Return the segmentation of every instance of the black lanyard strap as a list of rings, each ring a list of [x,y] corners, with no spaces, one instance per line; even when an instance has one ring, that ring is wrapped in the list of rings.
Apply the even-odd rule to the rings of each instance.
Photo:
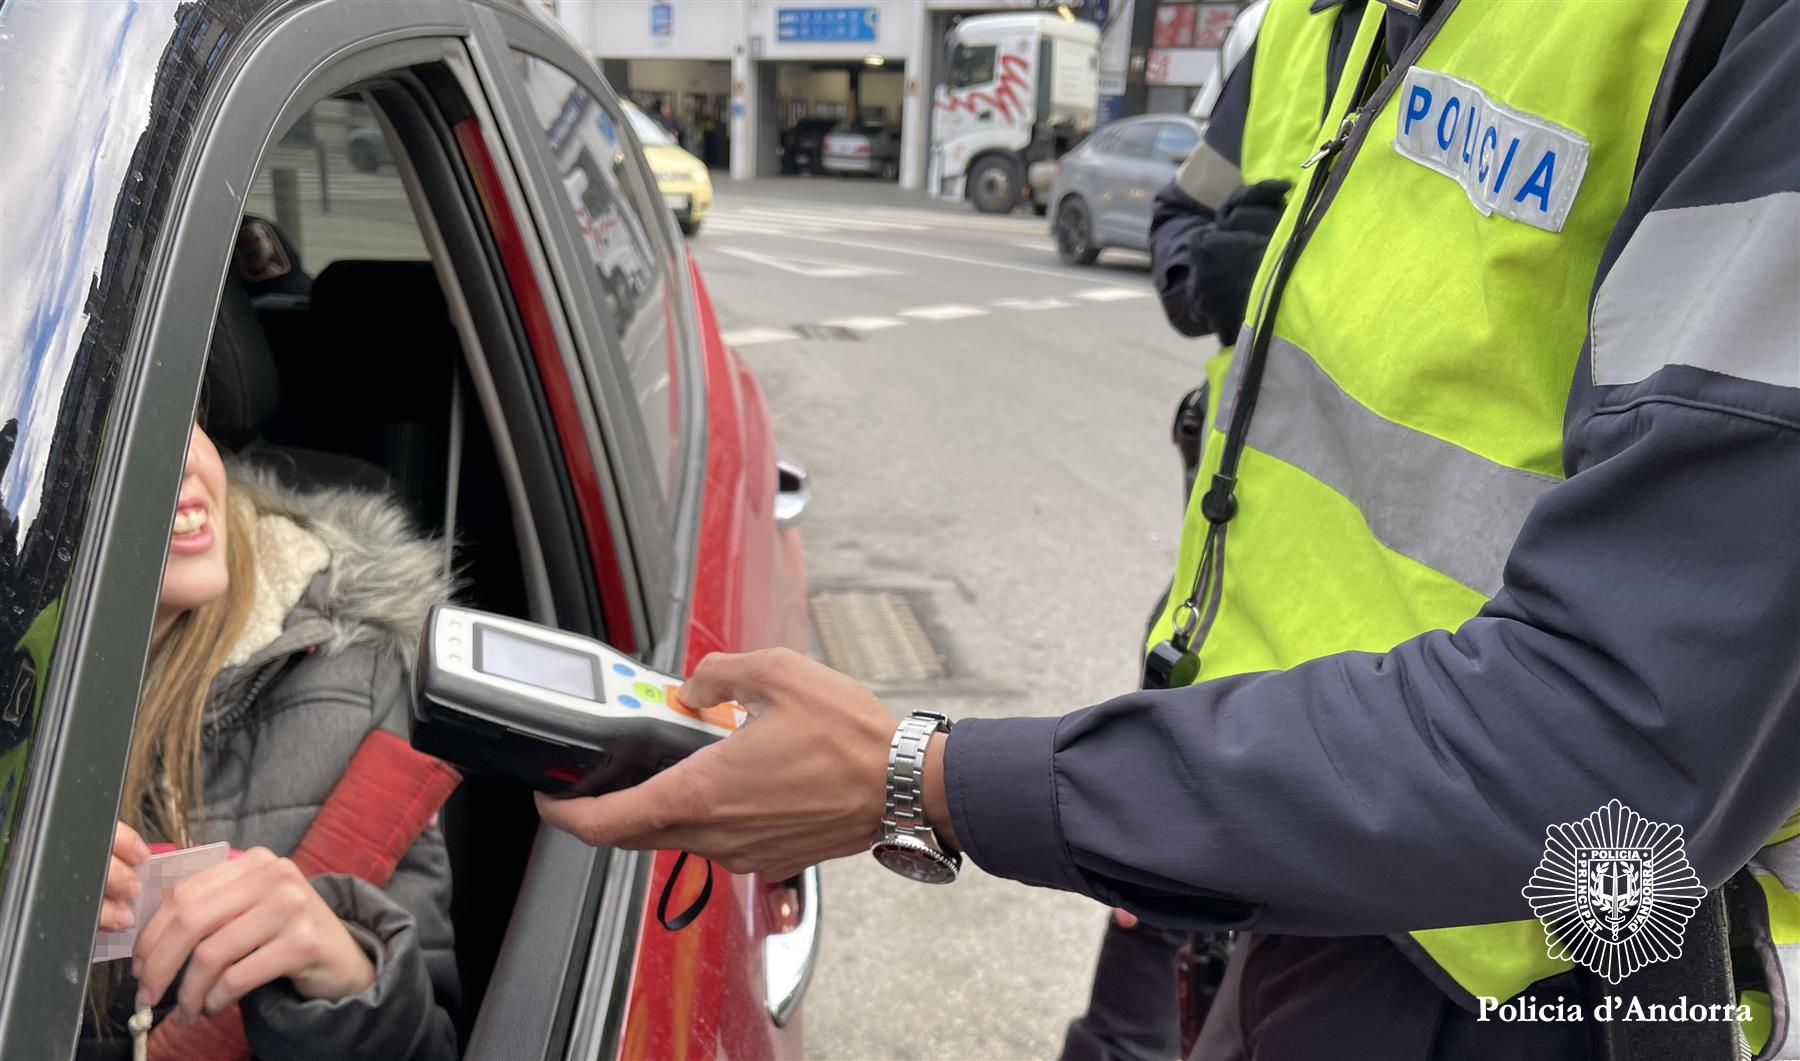
[[[1443,0],[1391,69],[1383,71],[1387,24],[1393,13],[1385,12],[1356,76],[1350,108],[1331,139],[1324,142],[1301,166],[1311,171],[1297,217],[1264,290],[1248,351],[1239,348],[1244,359],[1218,468],[1200,500],[1200,510],[1208,525],[1190,594],[1173,613],[1174,628],[1165,657],[1191,655],[1204,640],[1221,602],[1227,526],[1238,512],[1236,489],[1239,466],[1261,387],[1282,296],[1300,254],[1345,175],[1350,161],[1368,135],[1370,122],[1396,90],[1400,77],[1436,34],[1458,0]],[[1197,661],[1187,661],[1186,672],[1197,672]],[[1333,165],[1341,152],[1346,154],[1341,164]]]
[[[1213,615],[1222,580],[1225,527],[1237,513],[1236,476],[1263,377],[1280,299],[1299,254],[1303,237],[1319,209],[1333,159],[1346,144],[1361,115],[1353,108],[1340,124],[1335,136],[1321,145],[1301,166],[1311,171],[1296,222],[1283,246],[1265,292],[1233,402],[1231,418],[1218,467],[1200,501],[1200,511],[1209,523],[1190,595],[1176,610],[1172,642],[1178,652],[1188,652],[1201,622],[1201,601],[1207,601],[1206,614]],[[1381,34],[1378,30],[1359,71],[1356,93],[1358,102],[1366,95],[1383,51]]]
[[[656,910],[657,921],[668,931],[678,931],[686,927],[698,918],[705,908],[713,890],[713,864],[708,860],[703,860],[705,867],[705,878],[699,894],[685,909],[671,918],[668,912],[674,889],[690,856],[690,852],[682,851],[678,856],[665,881],[659,895]]]

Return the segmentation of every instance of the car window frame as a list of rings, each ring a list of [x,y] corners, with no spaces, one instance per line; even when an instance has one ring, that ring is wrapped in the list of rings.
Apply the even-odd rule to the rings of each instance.
[[[638,430],[638,450],[622,445],[614,449],[622,465],[613,474],[630,489],[635,546],[642,544],[640,584],[651,634],[646,662],[670,672],[679,669],[685,647],[687,602],[692,591],[698,547],[700,507],[706,460],[706,381],[700,349],[700,325],[694,315],[697,296],[688,267],[691,257],[668,209],[641,220],[655,231],[659,251],[670,254],[671,322],[679,354],[683,450],[679,453],[674,505],[665,507],[660,484],[638,473],[650,458],[622,357],[606,338],[609,330],[598,319],[599,283],[564,202],[532,202],[531,206],[547,245],[555,244],[561,289],[573,297],[566,308],[584,321],[591,340],[583,349],[606,355],[585,357],[595,402],[608,410],[612,428],[626,423]],[[531,55],[554,66],[603,104],[619,110],[619,96],[589,69],[590,63],[574,45],[523,11],[483,7],[477,17],[509,51]],[[512,129],[529,132],[507,146],[533,175],[537,187],[560,188],[553,159],[528,101],[510,77],[502,76],[492,89],[508,114]],[[633,168],[643,188],[657,187],[634,133],[625,125],[626,134],[638,149]],[[483,72],[490,79],[506,70]]]
[[[553,64],[600,100],[618,98],[593,77],[580,51],[521,11],[482,6],[471,15],[478,31],[470,43],[471,60],[488,96],[484,126],[497,155],[505,153],[519,172],[510,176],[521,223],[532,223],[563,296],[565,311],[592,335],[606,335],[597,318],[597,279],[561,197],[561,187],[537,120],[515,78],[517,52],[533,55]],[[534,1023],[518,1020],[512,1007],[486,1007],[467,1050],[470,1056],[516,1052],[522,1043],[534,1043],[534,1053],[584,1059],[616,1055],[624,1028],[653,860],[643,853],[613,849],[594,853],[601,887],[579,916],[592,926],[568,1027],[542,1040]],[[693,583],[706,452],[704,365],[698,357],[699,323],[693,316],[696,295],[688,268],[692,259],[674,231],[674,216],[665,210],[645,224],[659,224],[679,258],[669,282],[676,297],[670,321],[684,355],[677,362],[688,375],[682,381],[689,448],[684,456],[671,549],[674,581],[661,627],[641,654],[653,668],[678,673],[686,647],[688,594]],[[541,923],[516,933],[511,926],[493,973],[490,1000],[500,985],[534,1003],[527,985],[542,963],[541,948],[567,945],[567,927]],[[616,411],[621,393],[631,403],[622,361],[614,356],[585,359],[598,380],[591,400]],[[553,873],[538,871],[547,854],[581,846],[563,834],[542,828],[519,904],[524,905],[533,886],[557,887]],[[638,146],[640,176],[655,186]],[[660,484],[648,483],[656,508],[662,505]]]
[[[0,1019],[0,1056],[68,1054],[80,1033],[87,978],[20,974],[20,970],[62,968],[91,949],[126,757],[131,743],[162,567],[144,563],[143,542],[168,535],[223,284],[251,180],[276,131],[328,93],[319,84],[343,85],[442,54],[445,38],[456,37],[453,5],[431,4],[450,20],[392,18],[396,11],[368,6],[351,17],[307,8],[278,19],[258,16],[237,35],[242,42],[198,99],[169,205],[126,349],[91,487],[88,533],[66,589],[62,631],[46,682],[39,734],[52,758],[30,777],[29,825],[18,830],[29,846],[8,876],[8,917],[0,928],[0,1013],[30,1013],[28,1023]],[[237,135],[244,112],[265,114],[272,135],[260,142]],[[268,76],[273,64],[306,70],[290,94]],[[113,813],[99,818],[90,812],[104,803]],[[78,747],[79,767],[68,757]],[[244,74],[257,61],[257,77]]]
[[[0,1056],[56,1056],[73,1052],[84,1012],[86,976],[62,974],[85,969],[95,934],[109,850],[162,574],[161,560],[146,564],[144,543],[167,539],[176,503],[212,324],[164,311],[173,284],[164,269],[169,231],[177,229],[196,141],[183,142],[166,171],[171,185],[154,193],[164,205],[162,235],[146,254],[142,285],[129,305],[124,344],[112,357],[97,349],[80,380],[73,369],[64,382],[64,395],[89,386],[105,405],[87,481],[73,485],[86,495],[67,576],[60,590],[61,609],[50,665],[36,677],[42,691],[31,739],[37,742],[24,783],[0,903]],[[200,98],[211,99],[219,87],[215,82],[201,84]],[[8,21],[7,29],[20,34],[25,28]],[[104,379],[117,372],[109,394]]]
[[[49,715],[82,690],[79,717],[101,726],[100,740],[82,740],[81,770],[43,770],[58,788],[41,806],[60,816],[47,835],[33,830],[35,856],[48,851],[90,870],[84,888],[44,873],[41,856],[21,868],[21,884],[34,900],[10,943],[26,938],[32,946],[11,948],[3,987],[10,1012],[33,1014],[30,1030],[15,1022],[0,1022],[0,1043],[27,1056],[67,1053],[79,1031],[85,984],[60,977],[10,975],[10,969],[62,967],[71,948],[85,956],[97,916],[111,820],[73,814],[69,784],[85,786],[84,808],[101,792],[115,812],[161,571],[143,569],[141,541],[167,533],[223,280],[250,182],[277,133],[319,100],[421,63],[440,63],[455,72],[489,133],[498,127],[476,69],[483,51],[496,50],[473,23],[480,10],[446,0],[424,0],[410,5],[328,5],[282,10],[254,18],[195,126],[195,139],[168,226],[154,307],[145,311],[153,339],[130,353],[128,380],[135,392],[154,393],[160,410],[172,410],[160,438],[129,416],[109,422],[108,446],[134,441],[121,457],[108,449],[104,468],[126,459],[145,474],[117,475],[95,487],[109,517],[100,552],[115,583],[135,590],[91,600],[79,595],[65,622],[84,634],[67,653],[59,649]],[[633,955],[644,874],[635,855],[590,848],[565,834],[540,826],[494,978],[501,983],[508,952],[528,954],[503,1012],[487,1020],[500,993],[492,989],[469,1049],[502,1041],[510,1054],[533,1042],[544,1057],[562,1056],[575,1004],[597,955]],[[573,361],[572,346],[534,232],[526,236],[564,362]],[[99,622],[125,630],[118,651],[94,653],[87,633]],[[610,927],[595,920],[609,899],[625,913]],[[51,748],[61,757],[70,746],[66,724]],[[509,178],[515,160],[501,149],[496,164]],[[269,128],[262,141],[242,136],[242,128]],[[136,514],[129,525],[114,518],[125,508]],[[589,413],[586,438],[600,447]],[[603,472],[611,466],[601,450],[595,460]],[[608,513],[618,512],[616,495],[608,492]],[[168,489],[151,491],[159,472]]]

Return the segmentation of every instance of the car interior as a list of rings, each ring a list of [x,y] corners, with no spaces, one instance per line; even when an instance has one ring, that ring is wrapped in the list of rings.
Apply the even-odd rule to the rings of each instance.
[[[393,156],[415,167],[410,188],[391,164],[363,173],[344,156],[344,128],[367,127],[377,90],[321,101],[268,155],[256,180],[221,297],[202,395],[202,424],[224,451],[296,488],[377,490],[399,498],[420,528],[453,541],[461,604],[535,620],[519,533],[513,496],[532,497],[532,486],[501,458],[540,411],[489,385],[491,402],[480,402],[469,366],[530,359],[486,347],[497,329],[458,331],[439,276],[452,269],[470,307],[508,304],[494,269],[433,258],[414,213],[431,210],[445,247],[452,228],[479,239],[480,231],[427,195],[419,202],[426,169],[447,169],[448,153],[423,150],[409,162],[402,144],[390,144]],[[518,894],[538,822],[529,791],[469,777],[456,791],[441,816],[454,874],[452,912],[463,995],[458,1032],[467,1042]],[[495,423],[483,410],[498,405],[508,423]],[[395,108],[425,123],[423,108]]]

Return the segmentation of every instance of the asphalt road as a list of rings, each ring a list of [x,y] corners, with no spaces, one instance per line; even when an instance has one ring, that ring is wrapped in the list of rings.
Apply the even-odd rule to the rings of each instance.
[[[1180,516],[1179,464],[1167,436],[1175,401],[1197,380],[1212,343],[1184,340],[1169,329],[1152,294],[1144,255],[1109,251],[1094,267],[1066,267],[1056,259],[1042,220],[1025,213],[996,218],[871,182],[797,178],[719,185],[715,214],[692,241],[726,336],[757,372],[783,450],[813,473],[815,496],[805,527],[811,589],[892,588],[909,594],[947,668],[942,681],[874,687],[897,713],[925,706],[957,716],[1054,715],[1102,701],[1134,687],[1143,623],[1171,573]],[[823,951],[804,1011],[808,1055],[821,1058],[1053,1058],[1067,1022],[1084,1008],[1105,910],[1085,898],[1015,885],[971,868],[948,890],[905,882],[863,857],[824,866]]]

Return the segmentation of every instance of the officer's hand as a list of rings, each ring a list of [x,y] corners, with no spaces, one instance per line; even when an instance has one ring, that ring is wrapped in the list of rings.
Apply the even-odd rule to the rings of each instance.
[[[1268,236],[1257,232],[1231,231],[1215,227],[1198,232],[1192,244],[1193,269],[1190,279],[1193,297],[1222,344],[1236,342],[1242,325],[1251,288],[1268,243]]]
[[[1292,190],[1292,182],[1275,179],[1239,187],[1228,199],[1218,215],[1218,227],[1227,231],[1254,232],[1267,236],[1271,235],[1277,226],[1284,208],[1287,195]]]
[[[538,795],[542,819],[590,844],[638,849],[685,850],[713,860],[731,872],[757,872],[770,879],[785,879],[814,863],[863,851],[876,838],[885,802],[886,758],[897,721],[860,683],[790,650],[780,649],[744,654],[707,656],[677,695],[683,703],[699,708],[735,699],[750,715],[738,731],[631,789],[590,798],[560,800]]]

